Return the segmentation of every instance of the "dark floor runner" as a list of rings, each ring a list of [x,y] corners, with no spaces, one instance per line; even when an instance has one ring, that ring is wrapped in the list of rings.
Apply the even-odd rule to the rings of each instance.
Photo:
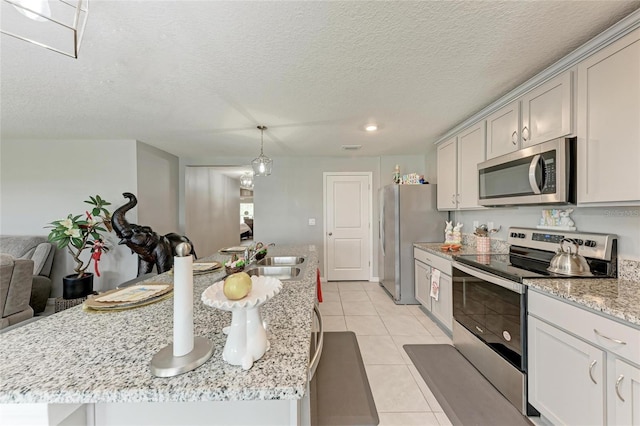
[[[431,391],[454,426],[488,425],[495,426],[532,426],[531,422],[504,398],[452,345],[403,345],[405,350]]]
[[[315,409],[317,422],[312,423],[321,426],[335,425],[346,426],[378,426],[379,420],[356,337],[353,332],[325,332],[323,349],[319,364],[315,374],[316,398],[316,405]]]

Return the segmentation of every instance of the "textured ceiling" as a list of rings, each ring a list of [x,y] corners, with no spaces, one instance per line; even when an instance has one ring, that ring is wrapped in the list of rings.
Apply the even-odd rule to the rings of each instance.
[[[110,1],[92,0],[83,44],[77,60],[2,35],[1,40],[1,138],[24,139],[136,139],[179,156],[255,156],[259,153],[260,133],[255,127],[260,123],[270,127],[265,134],[265,153],[270,156],[381,155],[425,153],[439,135],[522,83],[639,7],[639,1],[540,1],[318,2]],[[365,133],[361,128],[371,120],[382,127],[376,134]],[[364,147],[358,152],[340,150],[343,144],[360,144]]]

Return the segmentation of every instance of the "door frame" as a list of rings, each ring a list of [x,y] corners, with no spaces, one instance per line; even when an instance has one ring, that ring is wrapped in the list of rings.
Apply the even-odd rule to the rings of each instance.
[[[328,279],[328,266],[327,221],[327,176],[366,176],[368,179],[368,192],[369,196],[368,209],[369,231],[369,252],[368,256],[369,262],[369,276],[368,281],[372,281],[373,273],[373,228],[372,224],[373,220],[373,203],[372,172],[323,172],[323,257],[323,274],[325,281]]]

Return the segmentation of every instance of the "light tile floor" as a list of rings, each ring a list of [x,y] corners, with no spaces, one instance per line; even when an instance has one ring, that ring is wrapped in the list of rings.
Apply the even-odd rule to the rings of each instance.
[[[436,425],[451,425],[449,420],[402,347],[405,344],[452,344],[451,339],[416,305],[396,305],[378,283],[362,282],[329,282],[322,284],[323,298],[320,308],[323,318],[325,331],[352,331],[356,333],[360,349],[380,420],[380,426],[400,425],[404,426],[417,425],[427,426]]]

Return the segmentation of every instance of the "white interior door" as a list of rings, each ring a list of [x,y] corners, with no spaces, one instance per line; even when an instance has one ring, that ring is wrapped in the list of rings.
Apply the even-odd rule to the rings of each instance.
[[[371,192],[370,185],[371,177],[369,173],[355,174],[337,174],[325,173],[325,241],[326,279],[333,281],[346,281],[369,280],[370,276],[371,248]]]

